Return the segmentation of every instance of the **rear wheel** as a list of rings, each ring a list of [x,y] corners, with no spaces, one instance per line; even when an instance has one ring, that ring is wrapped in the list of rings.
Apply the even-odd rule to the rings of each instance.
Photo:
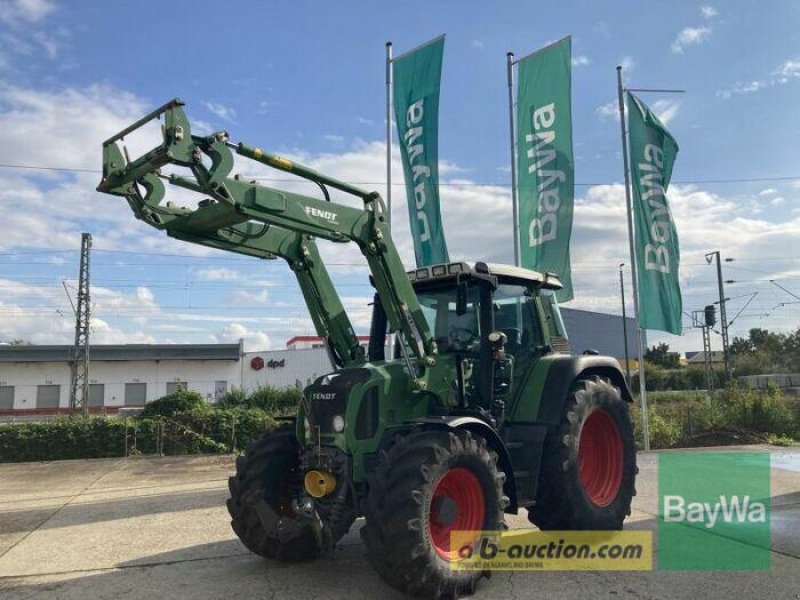
[[[567,402],[558,430],[548,437],[542,461],[536,504],[529,509],[529,520],[542,530],[621,530],[625,516],[629,515],[632,498],[635,493],[636,451],[628,405],[621,397],[619,390],[607,380],[594,377],[577,381],[572,394]]]
[[[229,479],[230,497],[227,502],[232,528],[244,545],[251,551],[261,556],[289,561],[309,559],[317,556],[321,550],[314,532],[307,519],[298,519],[290,503],[302,485],[299,464],[300,448],[293,428],[284,428],[272,432],[268,432],[250,445],[245,455],[237,457],[235,475]]]
[[[496,454],[488,449],[484,438],[467,432],[423,431],[400,438],[387,452],[382,453],[380,465],[371,478],[366,513],[366,524],[362,530],[362,536],[367,546],[369,560],[384,581],[402,592],[430,597],[456,597],[460,594],[472,593],[482,573],[451,570],[451,562],[458,559],[458,550],[450,547],[450,536],[453,531],[497,530],[503,527],[503,509],[508,501],[502,490],[505,475],[496,468]]]

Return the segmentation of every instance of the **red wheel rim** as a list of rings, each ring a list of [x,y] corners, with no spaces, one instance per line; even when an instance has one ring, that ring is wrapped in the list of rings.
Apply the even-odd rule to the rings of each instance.
[[[458,551],[450,549],[450,537],[452,531],[481,531],[485,518],[485,501],[483,491],[478,478],[468,469],[460,467],[448,471],[436,484],[431,501],[429,520],[429,530],[431,541],[437,554],[444,559],[449,561],[457,559]]]
[[[611,415],[604,409],[594,410],[582,426],[579,444],[580,481],[586,494],[592,503],[599,507],[609,506],[616,497],[621,486],[624,460],[621,436]]]

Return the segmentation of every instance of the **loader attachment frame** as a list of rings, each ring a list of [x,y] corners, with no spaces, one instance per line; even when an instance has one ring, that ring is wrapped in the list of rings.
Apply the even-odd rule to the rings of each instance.
[[[180,99],[171,100],[103,143],[103,176],[97,190],[126,198],[136,217],[176,238],[216,248],[264,258],[284,258],[295,273],[318,333],[328,339],[340,365],[364,362],[364,357],[342,304],[319,255],[314,239],[319,238],[341,243],[355,242],[365,257],[378,295],[387,313],[390,331],[401,334],[409,372],[420,385],[426,369],[434,364],[437,348],[389,232],[384,202],[377,192],[368,192],[271,153],[243,143],[234,144],[225,130],[205,136],[193,136]],[[325,200],[264,186],[239,176],[229,177],[234,165],[234,154],[317,183],[325,193]],[[162,120],[162,143],[135,160],[130,160],[126,150],[118,145],[129,134],[156,119]],[[162,203],[166,194],[166,183],[207,196],[193,209]],[[361,199],[362,209],[330,201],[326,186]],[[161,168],[170,165],[190,170],[191,176],[161,174]]]

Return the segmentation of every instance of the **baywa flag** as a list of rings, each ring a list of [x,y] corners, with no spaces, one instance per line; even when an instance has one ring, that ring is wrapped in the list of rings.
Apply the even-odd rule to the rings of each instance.
[[[628,92],[628,120],[637,266],[639,277],[638,285],[639,301],[639,326],[644,329],[651,329],[681,334],[682,301],[679,283],[679,240],[669,207],[666,194],[679,146],[664,126],[648,107],[632,94]]]
[[[519,234],[521,266],[542,272],[551,272],[560,276],[564,286],[557,294],[559,301],[567,301],[573,298],[569,247],[572,228],[574,196],[574,165],[572,143],[571,102],[571,38],[567,37],[519,61],[517,116]]]
[[[438,115],[444,36],[441,36],[393,60],[394,93],[393,101],[400,143],[405,179],[411,230],[414,243],[417,266],[449,262],[449,258],[440,214],[438,159]]]

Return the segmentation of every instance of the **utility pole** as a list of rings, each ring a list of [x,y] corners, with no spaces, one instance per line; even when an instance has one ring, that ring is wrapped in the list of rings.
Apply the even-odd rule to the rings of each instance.
[[[90,320],[90,250],[92,243],[92,237],[90,233],[83,233],[81,241],[78,293],[77,298],[75,336],[71,368],[71,385],[70,408],[73,413],[79,410],[88,415],[89,401],[89,342]]]
[[[706,253],[705,257],[708,264],[711,264],[712,260],[716,259],[716,263],[719,294],[720,318],[720,326],[722,339],[725,379],[727,380],[731,377],[731,372],[729,354],[728,327],[726,312],[726,300],[724,292],[724,286],[722,274],[720,251]],[[734,259],[726,259],[726,262],[730,262]]]
[[[629,384],[630,385],[631,378],[627,329],[626,314],[626,308],[624,286],[623,268],[626,263],[620,263],[619,266],[620,291],[621,297],[623,330],[625,365],[626,377]]]

